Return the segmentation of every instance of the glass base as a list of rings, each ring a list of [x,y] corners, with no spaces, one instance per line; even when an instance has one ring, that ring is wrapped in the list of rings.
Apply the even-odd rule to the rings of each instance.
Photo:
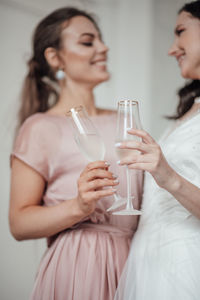
[[[141,211],[133,209],[134,210],[130,209],[126,209],[118,211],[111,213],[114,215],[141,215],[142,213]]]
[[[127,200],[126,202],[126,199],[120,199],[122,200],[118,200],[113,203],[111,207],[110,207],[105,211],[109,212],[118,208],[125,204],[126,204]]]

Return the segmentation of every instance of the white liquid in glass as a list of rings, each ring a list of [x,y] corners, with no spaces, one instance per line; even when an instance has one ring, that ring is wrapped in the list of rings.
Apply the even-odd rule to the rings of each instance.
[[[122,149],[117,147],[115,148],[117,156],[119,159],[120,160],[121,160],[131,155],[138,154],[139,152],[138,150],[128,149]],[[135,137],[130,140],[124,140],[121,142],[130,141],[137,140],[139,141],[140,139],[138,137],[134,136]],[[116,141],[116,143],[119,142],[121,141]]]
[[[133,154],[133,152],[137,152],[136,150],[128,149],[121,149],[117,147],[116,146],[116,150],[115,148],[117,156],[119,159],[120,160],[121,160],[126,157],[131,156],[129,155]]]
[[[104,159],[105,151],[105,147],[103,142],[100,136],[95,134],[79,134],[81,135],[76,136],[76,140],[77,144],[81,151],[89,161],[103,160]]]

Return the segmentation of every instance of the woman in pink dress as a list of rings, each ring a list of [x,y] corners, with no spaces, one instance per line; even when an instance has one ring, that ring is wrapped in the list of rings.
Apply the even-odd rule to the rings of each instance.
[[[29,70],[25,80],[22,96],[22,104],[20,112],[20,129],[17,136],[12,154],[12,163],[10,209],[9,215],[11,232],[17,240],[35,239],[46,237],[48,241],[48,247],[40,263],[31,297],[32,300],[112,300],[115,292],[122,269],[128,254],[130,242],[137,225],[137,217],[127,216],[114,216],[106,211],[113,201],[113,195],[119,182],[118,190],[119,194],[123,195],[122,181],[123,177],[123,168],[117,167],[113,148],[116,117],[115,112],[96,108],[94,99],[93,90],[99,83],[109,80],[109,75],[106,65],[108,49],[102,40],[100,31],[93,17],[86,12],[70,7],[66,7],[55,11],[42,20],[36,28],[33,39],[33,55],[29,62]],[[66,114],[73,106],[83,105],[94,122],[104,140],[107,150],[105,161],[89,163],[82,156],[74,141]],[[142,173],[133,173],[133,185],[136,207],[138,207],[142,184]],[[115,174],[119,175],[117,180]]]

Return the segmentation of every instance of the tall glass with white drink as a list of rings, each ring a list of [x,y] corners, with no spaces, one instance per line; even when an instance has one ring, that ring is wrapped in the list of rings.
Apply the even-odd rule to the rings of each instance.
[[[116,133],[116,144],[121,142],[134,140],[138,140],[138,137],[134,136],[135,135],[128,134],[128,130],[132,129],[130,128],[137,129],[141,129],[141,125],[139,113],[138,103],[137,101],[127,100],[123,100],[118,102],[118,113]],[[133,208],[131,190],[131,175],[130,171],[126,165],[127,188],[127,203],[125,209],[115,212],[113,212],[113,214],[122,215],[140,215],[141,213],[142,212]],[[121,149],[117,147],[116,148],[116,153],[119,159],[120,160],[126,157],[138,152],[137,150],[127,149]]]

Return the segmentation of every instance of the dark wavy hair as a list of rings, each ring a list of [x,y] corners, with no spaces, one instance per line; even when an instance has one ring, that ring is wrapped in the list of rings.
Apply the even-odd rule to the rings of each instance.
[[[197,80],[192,80],[186,83],[183,87],[178,90],[179,102],[176,113],[174,116],[167,117],[170,119],[178,119],[184,115],[192,106],[194,102],[195,98],[200,96],[200,80],[196,79]],[[189,3],[186,3],[178,12],[179,15],[182,12],[187,12],[191,14],[194,18],[196,18],[200,19],[200,0],[196,1],[193,1]]]
[[[18,116],[19,122],[18,127],[31,115],[37,112],[45,112],[50,108],[49,97],[53,95],[56,103],[58,96],[58,92],[54,84],[49,84],[48,79],[52,82],[57,83],[57,80],[54,73],[46,61],[44,54],[46,48],[52,47],[58,50],[62,48],[61,33],[64,28],[65,23],[74,17],[79,16],[83,16],[89,19],[95,26],[100,34],[101,34],[98,26],[93,15],[74,7],[64,7],[54,11],[43,19],[37,26],[34,32],[32,42],[32,56],[28,62],[28,72],[25,78],[22,90],[21,99],[21,105]],[[44,80],[46,77],[48,80]]]

